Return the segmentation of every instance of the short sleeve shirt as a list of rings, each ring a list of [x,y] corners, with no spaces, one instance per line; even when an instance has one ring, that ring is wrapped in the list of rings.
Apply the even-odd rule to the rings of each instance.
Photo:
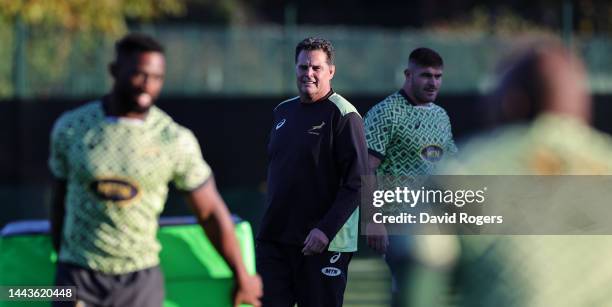
[[[157,265],[160,246],[156,238],[158,219],[167,197],[168,183],[173,182],[178,189],[188,191],[193,190],[204,184],[211,174],[210,168],[203,159],[198,142],[192,132],[176,123],[160,109],[152,107],[144,121],[135,121],[122,118],[105,117],[101,102],[96,101],[66,113],[57,120],[52,131],[49,165],[54,176],[67,181],[66,210],[59,260],[80,265],[109,274],[119,274],[131,272]]]
[[[365,132],[369,153],[381,159],[381,163],[375,174],[380,175],[402,177],[409,177],[428,175],[432,173],[436,164],[444,157],[455,154],[457,150],[453,140],[450,121],[444,109],[432,103],[417,106],[410,101],[402,90],[387,97],[381,102],[376,105],[365,115]]]

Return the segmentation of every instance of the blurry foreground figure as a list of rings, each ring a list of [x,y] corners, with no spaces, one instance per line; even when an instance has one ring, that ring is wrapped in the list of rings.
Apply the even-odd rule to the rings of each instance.
[[[158,218],[164,207],[170,181],[186,194],[199,221],[211,242],[228,264],[237,281],[233,300],[235,304],[243,302],[260,306],[261,282],[258,277],[248,275],[242,260],[230,215],[216,188],[210,167],[203,159],[198,142],[191,131],[179,125],[154,104],[162,89],[165,70],[164,48],[151,37],[131,33],[116,43],[116,59],[110,66],[110,72],[114,80],[114,86],[108,95],[63,114],[56,122],[52,131],[49,164],[53,175],[57,178],[51,222],[53,244],[59,255],[56,280],[56,286],[75,286],[77,290],[77,306],[161,306],[164,299],[163,277],[159,265],[160,244],[157,240]],[[54,302],[54,306],[74,306],[75,302]]]
[[[600,175],[612,173],[612,144],[608,137],[590,128],[591,101],[587,90],[586,75],[582,62],[560,44],[553,42],[535,46],[526,52],[508,68],[490,102],[497,106],[498,121],[505,125],[487,136],[479,138],[465,145],[458,159],[442,167],[441,173],[463,175]],[[612,306],[612,294],[604,288],[612,281],[612,236],[577,235],[473,235],[460,237],[461,255],[457,262],[455,286],[458,306]],[[584,204],[576,203],[577,208]]]

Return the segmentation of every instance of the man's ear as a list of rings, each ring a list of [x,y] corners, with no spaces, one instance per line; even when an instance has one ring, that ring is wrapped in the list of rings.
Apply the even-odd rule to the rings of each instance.
[[[404,71],[404,76],[408,79],[410,77],[411,73],[410,69],[408,68],[407,67]]]
[[[108,69],[110,74],[113,78],[116,78],[117,76],[117,71],[118,67],[116,62],[112,62],[108,65]]]
[[[330,65],[330,78],[333,78],[335,73],[335,65],[331,64],[333,65]]]

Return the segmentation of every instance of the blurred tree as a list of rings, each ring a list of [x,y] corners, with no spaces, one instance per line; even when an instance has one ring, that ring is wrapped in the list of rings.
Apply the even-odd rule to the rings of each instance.
[[[103,85],[106,62],[103,58],[109,43],[125,33],[132,24],[146,24],[154,21],[232,25],[246,24],[250,18],[248,0],[97,0],[0,0],[0,40],[3,48],[0,48],[0,58],[4,59],[0,65],[0,97],[14,97],[43,96],[47,93],[56,92],[59,87],[76,82],[93,83],[92,87]],[[75,69],[80,74],[101,75],[94,81],[74,78]]]
[[[71,31],[84,32],[100,32],[115,35],[125,32],[126,28],[126,19],[148,20],[166,15],[180,15],[185,13],[185,0],[110,0],[98,1],[76,0],[0,0],[0,20],[12,24],[16,22],[22,22],[29,26],[57,27]]]
[[[225,0],[221,1],[215,0],[186,0],[186,14],[178,16],[172,16],[164,20],[164,24],[168,22],[175,23],[206,24],[206,25],[239,26],[256,23],[260,22],[255,13],[255,0]]]
[[[98,50],[104,49],[106,42],[127,32],[127,20],[143,22],[166,16],[179,16],[185,14],[187,0],[102,0],[98,1],[78,0],[0,0],[0,39],[4,48],[0,48],[0,57],[9,60],[0,65],[0,97],[26,97],[32,95],[34,89],[37,96],[41,96],[62,84],[73,75],[71,70],[75,69],[74,55],[78,54],[81,58],[89,59],[79,70],[89,69],[99,73],[100,69]]]
[[[500,1],[478,0],[424,0],[402,1],[338,0],[250,0],[249,5],[262,21],[279,24],[286,23],[286,6],[294,6],[297,12],[297,22],[302,25],[336,25],[371,26],[393,28],[439,28],[445,25],[450,25],[449,30],[458,25],[464,27],[484,26],[478,30],[491,31],[491,24],[502,32],[514,31],[533,26],[558,31],[564,27],[563,6],[568,4],[571,8],[571,25],[576,34],[583,35],[608,34],[612,33],[612,1],[608,0],[518,0]]]

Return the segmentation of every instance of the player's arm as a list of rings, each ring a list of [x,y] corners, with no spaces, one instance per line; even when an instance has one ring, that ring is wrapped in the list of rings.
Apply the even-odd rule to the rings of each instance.
[[[203,228],[207,236],[217,250],[227,263],[232,271],[236,279],[236,288],[234,294],[234,305],[241,303],[251,304],[254,306],[261,306],[259,299],[262,294],[262,286],[261,281],[258,276],[250,276],[247,272],[243,262],[240,250],[234,231],[234,225],[231,219],[230,214],[224,202],[218,192],[213,178],[210,178],[205,184],[188,194],[188,199],[200,224]]]
[[[458,149],[454,141],[454,139],[452,131],[452,126],[450,120],[450,119],[446,113],[445,121],[444,130],[447,137],[446,147],[445,149],[447,153],[451,156],[457,155]]]
[[[50,218],[50,226],[51,238],[53,247],[58,254],[60,249],[61,243],[62,235],[65,213],[65,198],[66,194],[67,184],[66,180],[60,179],[55,179],[53,186],[51,209]]]
[[[373,206],[364,206],[365,209],[370,211],[363,212],[368,220],[365,231],[368,246],[379,253],[384,254],[389,244],[387,232],[384,224],[378,224],[370,220],[375,212]],[[375,174],[382,161],[377,155],[373,155],[371,151],[368,155],[368,164],[371,174]],[[369,195],[372,195],[376,187],[376,183],[374,179],[368,181],[366,188]]]
[[[67,156],[68,149],[70,145],[69,135],[66,131],[67,116],[63,114],[54,124],[50,137],[50,143],[49,168],[54,178],[52,185],[52,194],[50,210],[50,233],[53,248],[59,254],[61,245],[66,206],[65,201],[67,190],[67,181],[69,170],[70,160]]]
[[[380,165],[382,161],[381,160],[381,159],[374,155],[370,153],[368,155],[368,165],[372,174],[374,174],[377,169]]]
[[[365,140],[363,121],[357,113],[353,112],[346,115],[340,120],[335,138],[334,151],[334,159],[341,175],[340,184],[336,197],[331,207],[322,219],[306,238],[305,245],[302,251],[305,255],[319,253],[325,250],[330,241],[337,233],[352,214],[354,213],[358,206],[362,184],[360,176],[368,174],[367,165],[367,148]]]
[[[373,176],[366,183],[367,194],[372,195],[377,185],[375,174],[382,161],[384,161],[386,153],[394,134],[395,118],[391,113],[384,111],[391,107],[384,101],[374,106],[366,115],[365,120],[365,131],[368,148],[368,165],[370,172]],[[365,226],[365,232],[368,246],[376,251],[380,253],[385,253],[388,245],[388,238],[386,229],[384,225],[374,223],[371,219],[375,211],[373,206],[364,206],[365,212],[363,212],[368,220]]]

